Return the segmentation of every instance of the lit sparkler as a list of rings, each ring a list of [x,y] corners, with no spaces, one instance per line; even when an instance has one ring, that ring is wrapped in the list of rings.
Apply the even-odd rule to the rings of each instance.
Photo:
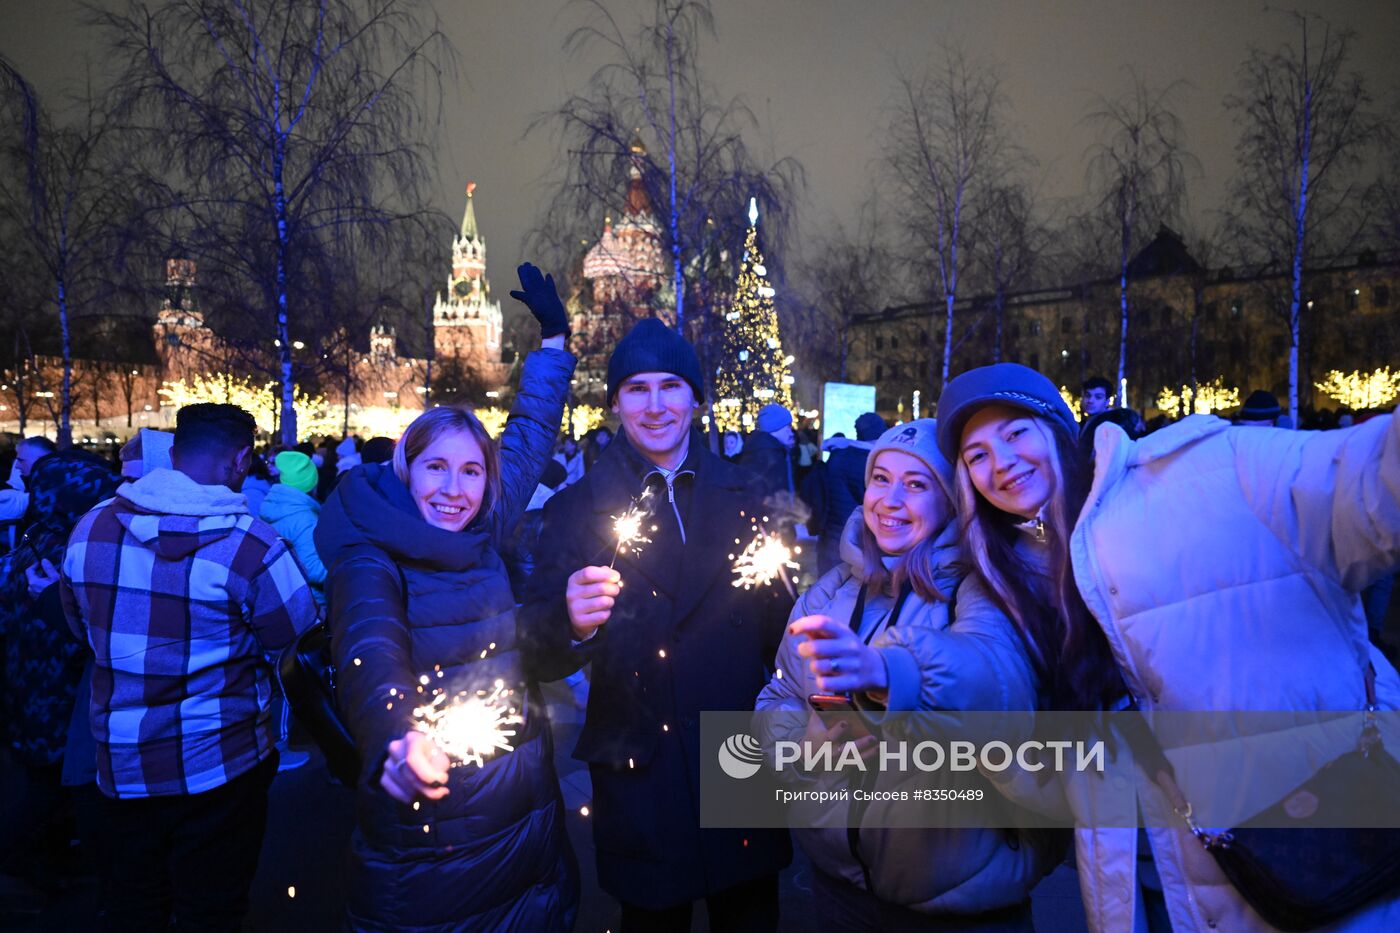
[[[617,539],[613,557],[608,567],[613,568],[620,553],[629,548],[635,553],[640,550],[640,545],[651,544],[651,539],[647,536],[644,524],[650,511],[642,506],[648,494],[644,493],[641,498],[634,500],[628,510],[618,516],[613,516],[613,529]]]
[[[449,757],[462,764],[471,763],[481,766],[498,751],[511,751],[510,738],[516,735],[514,727],[523,723],[523,717],[508,701],[509,694],[502,680],[496,680],[491,691],[479,691],[473,697],[461,692],[451,702],[446,692],[438,692],[429,704],[415,709],[415,728],[429,736]]]
[[[791,597],[796,600],[796,592],[786,571],[799,569],[799,565],[792,560],[793,550],[786,545],[778,534],[759,530],[755,524],[756,536],[737,556],[729,555],[734,562],[732,570],[735,576],[732,586],[748,589],[761,585],[770,584],[775,578],[781,581]]]

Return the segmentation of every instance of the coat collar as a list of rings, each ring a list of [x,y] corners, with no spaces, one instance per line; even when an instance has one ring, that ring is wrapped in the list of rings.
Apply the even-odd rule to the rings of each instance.
[[[729,566],[736,530],[745,520],[739,517],[740,510],[760,506],[757,497],[747,494],[753,487],[749,473],[709,452],[703,433],[692,429],[688,454],[680,470],[693,473],[688,515],[684,567],[677,577],[673,618],[679,621],[692,611],[715,583],[715,577]],[[621,431],[600,459],[591,475],[597,484],[593,500],[596,527],[606,536],[610,530],[612,517],[623,513],[645,489],[645,478],[655,467],[633,447]],[[659,589],[659,582],[648,575],[644,551],[640,560],[619,554],[618,566],[627,565],[624,577],[641,573],[650,589]],[[669,507],[663,498],[658,507]]]

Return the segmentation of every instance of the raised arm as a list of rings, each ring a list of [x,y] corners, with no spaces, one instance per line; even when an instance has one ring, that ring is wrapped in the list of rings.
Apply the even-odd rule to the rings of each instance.
[[[520,386],[500,441],[500,454],[502,499],[497,510],[495,525],[498,535],[508,533],[519,520],[535,490],[558,435],[576,361],[565,348],[568,335],[567,318],[554,286],[552,276],[543,276],[532,264],[524,263],[518,269],[522,290],[512,291],[511,295],[526,304],[541,325],[542,347],[527,356],[521,373]]]
[[[1324,432],[1289,432],[1270,430],[1230,431],[1235,451],[1237,476],[1253,511],[1309,564],[1336,577],[1348,590],[1357,591],[1400,565],[1400,420],[1393,414],[1374,418],[1356,427]]]

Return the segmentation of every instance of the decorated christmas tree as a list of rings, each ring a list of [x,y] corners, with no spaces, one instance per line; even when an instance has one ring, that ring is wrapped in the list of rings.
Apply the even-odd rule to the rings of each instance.
[[[733,296],[725,313],[721,351],[716,371],[714,416],[720,430],[752,431],[759,408],[775,402],[793,411],[791,388],[793,381],[788,369],[792,360],[783,351],[774,299],[775,290],[767,283],[767,272],[758,243],[758,210],[756,200],[751,198],[749,209],[750,222]]]

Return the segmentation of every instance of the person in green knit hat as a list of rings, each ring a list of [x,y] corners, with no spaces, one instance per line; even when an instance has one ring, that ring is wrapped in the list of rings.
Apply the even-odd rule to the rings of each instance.
[[[325,606],[324,587],[327,571],[316,550],[313,534],[319,520],[321,505],[313,496],[318,480],[318,472],[311,458],[299,451],[287,450],[276,454],[274,465],[278,473],[278,481],[267,494],[261,506],[260,517],[274,527],[279,535],[288,543],[306,575],[317,603],[323,610]]]

